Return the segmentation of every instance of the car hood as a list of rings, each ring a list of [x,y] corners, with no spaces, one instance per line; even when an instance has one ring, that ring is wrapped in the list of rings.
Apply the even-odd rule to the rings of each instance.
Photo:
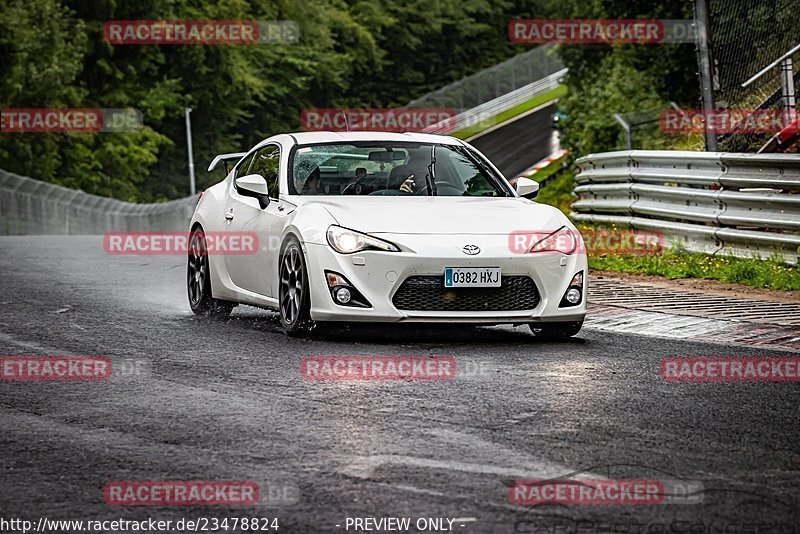
[[[325,208],[341,226],[366,233],[415,234],[473,234],[477,235],[498,234],[506,235],[513,232],[546,230],[553,231],[568,223],[566,217],[558,210],[548,205],[538,204],[522,198],[406,197],[364,197],[347,196],[343,197],[314,197],[313,202]]]

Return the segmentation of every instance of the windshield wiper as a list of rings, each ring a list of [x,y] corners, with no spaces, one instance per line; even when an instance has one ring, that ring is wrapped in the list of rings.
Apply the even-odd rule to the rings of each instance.
[[[431,195],[436,196],[437,192],[435,180],[435,164],[436,160],[435,153],[435,145],[431,145],[431,162],[428,168],[428,172],[426,175],[427,186],[429,190]]]
[[[459,151],[476,164],[487,173],[489,179],[494,181],[494,185],[499,186],[505,197],[514,195],[509,195],[507,190],[501,184],[501,182],[495,172],[482,158],[465,148],[459,148]]]

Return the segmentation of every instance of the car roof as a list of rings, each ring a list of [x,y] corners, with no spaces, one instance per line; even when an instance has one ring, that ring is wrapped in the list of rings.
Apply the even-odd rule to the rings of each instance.
[[[290,134],[299,145],[357,141],[380,141],[433,143],[449,145],[462,145],[463,143],[454,137],[432,134],[410,132],[402,133],[375,131],[341,132],[317,131],[312,132],[299,132]]]

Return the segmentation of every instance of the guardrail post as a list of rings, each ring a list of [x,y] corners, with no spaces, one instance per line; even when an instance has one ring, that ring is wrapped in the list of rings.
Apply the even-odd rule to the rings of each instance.
[[[713,111],[714,107],[713,92],[713,82],[709,42],[710,40],[710,27],[707,0],[695,0],[695,10],[696,42],[698,54],[698,62],[703,102],[703,110],[707,113]],[[718,145],[716,135],[707,129],[708,121],[705,121],[705,132],[706,150],[712,152],[718,151]]]
[[[185,117],[187,141],[188,161],[190,185],[190,195],[194,196],[196,192],[195,179],[195,168],[193,158],[192,133],[191,128],[191,120],[190,115],[193,109],[187,107],[185,110]]]
[[[794,111],[796,107],[796,99],[793,75],[793,66],[791,58],[786,58],[781,62],[780,71],[782,101],[784,109],[791,111]]]
[[[632,146],[631,145],[631,129],[629,124],[618,114],[614,114],[613,116],[616,121],[621,125],[624,130],[625,136],[625,146],[626,150],[631,150]]]

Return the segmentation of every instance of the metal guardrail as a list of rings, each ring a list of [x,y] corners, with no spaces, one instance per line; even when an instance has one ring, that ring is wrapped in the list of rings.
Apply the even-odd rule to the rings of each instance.
[[[780,255],[786,263],[797,264],[800,244],[800,156],[784,154],[753,154],[634,150],[589,155],[576,160],[580,171],[575,178],[577,200],[572,204],[574,220],[593,223],[614,224],[630,228],[661,232],[690,251],[745,257],[757,256],[762,258]]]
[[[197,195],[169,202],[146,204],[134,204],[94,195],[21,176],[0,170],[0,235],[41,235],[100,234],[112,231],[177,231],[188,230],[188,225],[197,202]]]
[[[428,108],[441,107],[462,110],[468,110],[542,79],[566,67],[555,52],[552,43],[539,46],[438,89],[408,103],[405,107],[416,108]]]
[[[560,85],[560,80],[568,73],[568,69],[565,68],[527,85],[458,114],[453,118],[427,127],[421,131],[428,133],[450,133],[481,125],[488,127],[496,124],[496,116],[503,112],[532,99],[538,95],[552,90]]]

